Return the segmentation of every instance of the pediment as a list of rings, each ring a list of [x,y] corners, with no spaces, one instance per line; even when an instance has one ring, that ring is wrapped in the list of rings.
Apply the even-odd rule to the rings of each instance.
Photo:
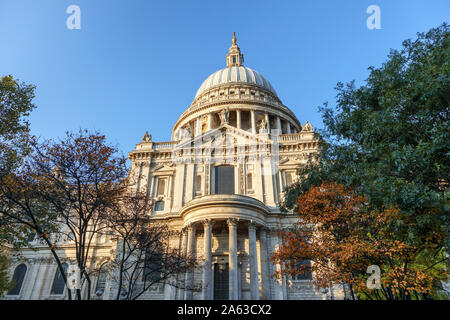
[[[281,157],[279,161],[279,166],[282,167],[287,167],[296,166],[302,164],[301,159],[298,157]]]
[[[269,143],[273,142],[268,135],[260,134],[254,134],[250,132],[240,129],[234,127],[227,124],[221,124],[218,128],[212,129],[196,137],[184,140],[175,146],[175,149],[182,149],[191,147],[196,146],[203,148],[212,146],[218,143],[223,143],[224,139],[230,140],[233,139],[234,143],[241,144],[255,143],[259,143],[264,142]]]
[[[159,164],[150,170],[154,173],[159,173],[172,172],[176,169],[173,166],[173,164]]]

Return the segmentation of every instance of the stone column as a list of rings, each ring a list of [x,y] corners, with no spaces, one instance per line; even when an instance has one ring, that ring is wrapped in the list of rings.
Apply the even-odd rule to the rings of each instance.
[[[270,128],[271,130],[270,125],[270,118],[268,113],[266,111],[265,115],[265,119],[267,124],[267,133],[270,133]]]
[[[265,227],[263,227],[260,231],[260,253],[261,267],[262,289],[262,298],[265,299],[270,299],[270,286],[269,271],[268,267],[267,244],[267,231]]]
[[[250,282],[251,300],[259,300],[259,294],[258,271],[258,263],[256,243],[256,224],[250,221],[248,228],[249,251],[250,275]]]
[[[237,125],[237,129],[241,129],[241,110],[236,110],[236,115]]]
[[[286,129],[287,127],[287,134],[291,134],[291,126],[288,120],[287,124]]]
[[[208,116],[207,125],[207,129],[208,131],[212,129],[212,113],[209,113]]]
[[[194,136],[199,136],[197,135],[201,134],[201,125],[200,118],[196,118],[194,124]]]
[[[205,262],[204,261],[203,279],[203,300],[212,300],[212,279],[211,252],[212,220],[210,219],[203,220],[204,230],[204,256]]]
[[[182,256],[185,257],[187,256],[187,250],[188,234],[187,229],[186,227],[182,229],[182,237],[181,244]],[[185,290],[181,287],[182,288],[178,288],[178,292],[177,297],[178,300],[183,300],[185,295]],[[186,278],[186,274],[183,274],[185,278]]]
[[[286,276],[284,275],[282,275],[280,280],[279,281],[279,299],[281,300],[285,300],[287,299],[287,295]],[[281,248],[282,244],[282,238],[277,235],[275,235],[276,245],[277,250],[279,250]],[[282,264],[277,264],[277,270],[282,271],[283,271],[284,267]]]
[[[195,254],[196,240],[196,228],[195,226],[193,223],[189,224],[187,230],[188,230],[187,243],[187,256],[192,258]],[[193,283],[193,279],[194,275],[192,270],[189,270],[186,274],[186,284],[185,282],[186,287],[185,292],[185,300],[192,300],[193,298],[193,289],[192,291]]]
[[[256,134],[256,124],[255,111],[253,110],[250,111],[251,117],[251,124],[252,134]]]
[[[274,291],[273,294],[273,298],[276,300],[283,300],[283,280],[284,276],[280,277],[282,278],[275,277],[277,278],[272,278]],[[270,230],[270,236],[274,252],[278,251],[280,249],[280,245],[278,235],[276,234],[276,230],[271,229],[273,230]],[[274,271],[278,272],[282,272],[282,267],[280,263],[278,263],[274,265]]]
[[[227,222],[229,230],[229,300],[237,300],[239,295],[238,294],[238,268],[237,245],[237,219],[229,218]]]
[[[276,126],[278,130],[279,128],[279,134],[282,134],[282,130],[281,121],[279,116],[277,116],[276,119]]]

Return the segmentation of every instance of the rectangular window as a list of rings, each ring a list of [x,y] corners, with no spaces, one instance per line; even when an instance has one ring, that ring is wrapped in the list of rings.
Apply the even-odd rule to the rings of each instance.
[[[156,282],[160,281],[163,264],[162,261],[163,256],[161,253],[157,252],[150,252],[150,250],[146,252],[144,264],[143,277],[143,281],[147,283],[150,282]]]
[[[202,190],[201,185],[202,179],[201,175],[197,175],[196,177],[195,184],[195,195],[197,196],[201,195],[202,192],[200,191]]]
[[[253,174],[249,173],[247,175],[247,191],[253,191],[253,180],[252,175]]]
[[[166,179],[158,179],[158,185],[157,192],[157,196],[163,196],[165,195],[165,191]]]
[[[310,260],[304,260],[297,263],[298,270],[299,269],[303,271],[293,278],[296,280],[312,280],[311,264]]]
[[[235,193],[234,182],[234,167],[232,166],[217,166],[219,167],[215,167],[215,194],[233,194]]]
[[[293,179],[292,174],[291,172],[286,172],[285,176],[286,178],[286,186],[288,186],[292,184],[293,183]]]

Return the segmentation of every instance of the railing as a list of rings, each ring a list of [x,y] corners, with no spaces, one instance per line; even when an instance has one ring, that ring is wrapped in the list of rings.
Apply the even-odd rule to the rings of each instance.
[[[155,149],[172,149],[176,144],[176,142],[174,141],[171,141],[167,142],[154,142],[152,148]]]
[[[297,133],[293,134],[285,134],[279,135],[278,140],[279,138],[279,142],[285,142],[298,141],[302,140],[303,136],[303,134],[301,133]]]
[[[198,101],[198,102],[192,105],[181,114],[179,118],[183,118],[187,114],[192,112],[204,106],[217,102],[236,100],[242,100],[257,101],[264,102],[265,104],[273,106],[281,109],[294,116],[292,112],[285,106],[279,103],[274,100],[270,99],[266,96],[263,97],[254,95],[242,94],[234,94],[232,95],[216,96],[212,98],[208,98],[207,100]]]

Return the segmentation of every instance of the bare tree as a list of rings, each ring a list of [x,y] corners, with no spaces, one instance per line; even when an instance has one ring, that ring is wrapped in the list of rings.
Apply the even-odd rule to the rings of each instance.
[[[29,174],[29,165],[26,161],[18,172],[13,172],[0,176],[0,228],[4,237],[6,237],[5,241],[17,248],[18,247],[30,244],[31,240],[36,238],[48,246],[65,282],[67,283],[67,278],[63,268],[61,259],[58,254],[57,249],[57,243],[60,236],[60,226],[55,212],[51,210],[51,206],[39,197],[38,184],[34,176]],[[67,297],[71,300],[72,296],[70,290]]]
[[[118,205],[111,212],[108,223],[113,235],[117,240],[117,249],[115,258],[110,264],[111,277],[117,288],[115,298],[119,300],[136,300],[156,284],[168,283],[175,287],[185,287],[184,281],[174,280],[178,275],[198,267],[198,261],[193,257],[185,256],[179,247],[174,247],[169,240],[174,236],[174,232],[170,230],[167,224],[151,218],[149,214],[152,205],[145,194],[130,192],[118,201],[113,202]],[[185,289],[194,290],[200,289],[192,287]]]
[[[106,228],[105,218],[108,208],[113,205],[113,201],[128,188],[126,160],[123,156],[119,155],[117,148],[107,144],[104,136],[98,133],[90,133],[86,130],[81,130],[76,133],[67,133],[65,138],[57,142],[49,141],[45,143],[33,143],[33,152],[26,174],[32,177],[36,181],[35,196],[42,202],[49,204],[62,230],[66,230],[65,236],[74,244],[77,263],[83,282],[87,282],[87,298],[91,299],[91,278],[87,266],[89,256],[96,236]],[[77,299],[81,299],[81,289],[77,288],[76,293]]]

